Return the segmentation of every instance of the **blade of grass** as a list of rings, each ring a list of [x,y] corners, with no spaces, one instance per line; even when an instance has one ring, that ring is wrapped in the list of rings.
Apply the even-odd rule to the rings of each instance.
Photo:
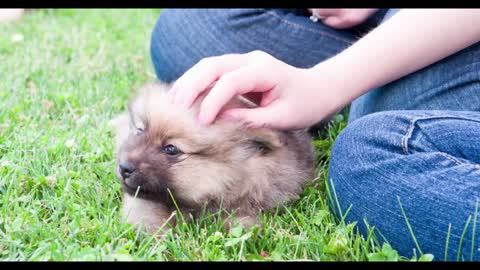
[[[447,261],[448,255],[448,250],[450,237],[451,231],[451,223],[449,223],[447,235],[445,247],[444,260],[445,261]]]
[[[473,261],[475,250],[475,244],[476,228],[476,224],[478,216],[478,214],[479,200],[477,199],[475,208],[474,217],[473,225],[472,238],[471,252],[470,261]]]
[[[399,203],[402,214],[406,222],[408,228],[412,237],[417,248],[420,253],[420,255],[423,255],[423,253],[420,247],[417,239],[416,238],[411,225],[408,219],[401,203],[400,198],[401,197],[397,196],[397,199]]]
[[[472,215],[469,215],[469,216],[463,230],[460,241],[459,247],[457,253],[457,261],[461,260],[460,259],[461,253],[462,253],[463,243],[467,230],[471,220]]]

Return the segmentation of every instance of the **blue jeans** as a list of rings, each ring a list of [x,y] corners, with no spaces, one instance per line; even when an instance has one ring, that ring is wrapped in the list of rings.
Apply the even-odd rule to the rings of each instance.
[[[333,148],[330,163],[329,189],[335,188],[340,208],[334,207],[336,214],[344,213],[350,207],[346,222],[358,221],[358,228],[365,235],[367,230],[364,220],[376,228],[381,241],[386,240],[403,256],[410,257],[414,250],[434,254],[436,260],[443,260],[445,256],[445,244],[448,236],[447,260],[456,260],[459,253],[461,260],[480,260],[480,234],[473,234],[477,219],[475,209],[480,193],[480,44],[474,44],[468,48],[403,78],[367,93],[353,102],[350,107],[349,124],[337,138]],[[227,53],[244,53],[254,50],[262,50],[291,65],[299,67],[310,67],[342,51],[368,30],[392,16],[397,10],[383,10],[360,26],[346,30],[336,30],[309,20],[305,10],[271,9],[201,9],[167,10],[163,10],[152,33],[151,48],[152,61],[159,80],[173,81],[202,58]],[[418,244],[413,239],[405,218],[407,218]],[[464,228],[469,219],[468,227]]]

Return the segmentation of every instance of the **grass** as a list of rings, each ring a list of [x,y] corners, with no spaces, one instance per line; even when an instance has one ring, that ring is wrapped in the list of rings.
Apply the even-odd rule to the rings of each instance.
[[[345,120],[339,119],[314,142],[319,154],[318,179],[304,191],[300,200],[285,207],[284,211],[261,215],[264,227],[248,230],[238,227],[227,233],[213,214],[191,224],[180,224],[160,242],[125,223],[121,223],[119,213],[121,194],[114,172],[113,141],[106,124],[112,117],[123,110],[133,90],[154,77],[148,52],[149,36],[160,10],[39,10],[27,14],[20,22],[0,25],[0,164],[0,260],[43,260],[167,260],[171,261],[200,260],[300,260],[338,261],[395,260],[402,259],[387,244],[380,248],[371,233],[366,240],[355,232],[355,224],[337,223],[328,207],[325,183],[329,153],[333,141],[345,124]]]

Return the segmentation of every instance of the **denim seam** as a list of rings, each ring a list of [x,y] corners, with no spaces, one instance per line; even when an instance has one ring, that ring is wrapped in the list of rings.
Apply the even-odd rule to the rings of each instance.
[[[451,161],[457,165],[461,165],[464,164],[452,156],[446,153],[442,152],[436,152],[438,153],[444,157]]]
[[[417,118],[412,118],[414,119],[410,120],[409,126],[408,126],[406,134],[402,137],[402,149],[404,154],[406,155],[410,154],[408,152],[408,141],[410,138],[413,132],[415,121],[416,123]]]
[[[274,16],[283,22],[293,27],[304,30],[323,35],[327,36],[336,40],[339,41],[343,42],[349,45],[353,44],[352,43],[351,41],[340,38],[324,31],[316,29],[309,28],[290,21],[283,18],[277,14],[276,15],[275,11],[270,11],[265,13]]]
[[[409,126],[406,133],[402,138],[402,149],[404,154],[406,155],[410,154],[408,149],[408,142],[412,135],[415,127],[415,124],[419,121],[423,120],[440,119],[445,118],[456,119],[467,120],[476,122],[480,122],[476,119],[475,119],[468,117],[464,117],[448,115],[438,115],[436,116],[416,117],[411,120],[410,121]],[[447,153],[442,152],[438,151],[439,154],[451,161],[457,165],[465,165],[463,164],[473,165],[476,170],[480,172],[480,166],[476,164],[471,164],[462,162]]]

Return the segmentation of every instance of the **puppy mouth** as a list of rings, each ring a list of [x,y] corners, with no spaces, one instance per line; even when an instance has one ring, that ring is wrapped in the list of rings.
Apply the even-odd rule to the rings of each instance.
[[[155,190],[150,190],[144,185],[139,184],[135,184],[135,178],[140,176],[133,175],[126,178],[121,178],[121,184],[123,191],[131,196],[149,200],[154,201],[165,202],[169,197],[168,188],[159,188]]]
[[[127,177],[123,177],[120,172],[117,166],[116,173],[122,187],[123,192],[131,196],[148,200],[165,203],[168,205],[172,204],[170,197],[172,196],[176,197],[175,191],[165,185],[161,185],[149,186],[144,184],[149,181],[147,180],[144,175],[139,172],[135,172]]]
[[[150,200],[155,197],[157,197],[153,193],[145,189],[144,186],[140,185],[135,185],[131,183],[131,177],[124,179],[122,179],[121,184],[123,191],[131,196],[146,199],[150,199]]]
[[[117,165],[117,167],[115,171],[117,178],[119,179],[123,189],[124,189],[124,191],[132,195],[133,193],[133,195],[138,192],[138,193],[146,191],[142,187],[142,185],[134,184],[134,183],[133,179],[134,175],[128,176],[130,177],[125,177],[125,178],[121,175],[120,170]]]
[[[144,186],[139,185],[133,186],[127,183],[129,182],[125,180],[123,181],[122,182],[122,188],[124,192],[133,197],[139,198],[156,202],[166,203],[168,205],[172,204],[171,203],[170,196],[169,192],[167,188],[154,191],[146,189],[145,188]]]
[[[126,178],[122,178],[122,185],[126,188],[130,190],[132,190],[136,192],[138,190],[139,192],[143,192],[144,190],[141,185],[135,185],[130,182],[132,182],[132,178],[130,177]]]

